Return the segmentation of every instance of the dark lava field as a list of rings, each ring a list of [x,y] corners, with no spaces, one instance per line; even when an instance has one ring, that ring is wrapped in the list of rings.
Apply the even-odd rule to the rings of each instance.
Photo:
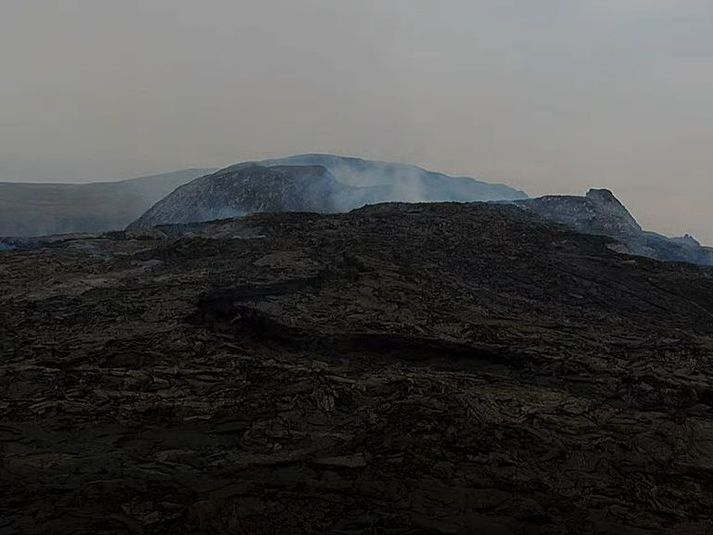
[[[336,215],[286,213],[253,215],[244,219],[61,239],[0,254],[0,534],[8,534],[512,534],[708,534],[713,528],[713,269],[622,255],[612,239],[575,233],[513,206],[478,204],[384,204]]]

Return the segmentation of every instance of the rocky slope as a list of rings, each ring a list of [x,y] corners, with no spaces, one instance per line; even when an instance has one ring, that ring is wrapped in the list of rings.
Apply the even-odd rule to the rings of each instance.
[[[323,166],[285,166],[265,167],[257,165],[249,165],[234,169],[228,169],[194,180],[160,201],[128,228],[149,228],[159,224],[199,222],[231,217],[240,217],[250,213],[270,211],[277,212],[338,212],[338,196],[352,189],[339,183]]]
[[[664,261],[686,262],[705,265],[713,265],[713,248],[704,247],[689,235],[683,238],[670,238],[651,232],[644,231],[629,212],[610,191],[592,189],[584,197],[551,195],[539,198],[515,201],[518,205],[534,212],[543,217],[566,225],[580,232],[609,236],[615,238],[622,246],[619,250],[630,254],[648,257]]]
[[[708,534],[713,518],[713,270],[616,254],[609,238],[578,233],[510,204],[387,204],[331,216],[306,213],[256,214],[242,219],[60,241],[27,251],[0,252],[0,533],[66,534],[271,533],[588,534]]]
[[[643,230],[630,213],[609,190],[592,189],[583,197],[554,195],[528,200],[523,192],[501,185],[484,183],[468,178],[456,178],[408,166],[327,155],[312,154],[235,165],[192,181],[161,200],[127,228],[135,230],[151,228],[158,225],[207,221],[259,212],[275,212],[294,211],[327,213],[344,212],[369,204],[392,201],[411,202],[468,201],[487,201],[512,202],[543,217],[566,225],[580,232],[610,236],[620,242],[619,251],[665,261],[685,262],[713,266],[713,249],[702,246],[691,237],[671,238]]]
[[[138,217],[156,202],[178,187],[198,177],[214,171],[210,169],[193,169],[116,182],[77,184],[47,184],[0,182],[0,236],[22,237],[77,232],[99,232],[123,228]]]
[[[214,174],[191,182],[160,201],[129,227],[134,229],[151,227],[155,225],[205,221],[257,212],[301,211],[330,212],[345,212],[365,205],[391,201],[414,202],[512,200],[526,198],[524,193],[504,185],[490,184],[469,178],[449,176],[410,166],[329,155],[312,154],[258,162],[248,162],[229,167]]]

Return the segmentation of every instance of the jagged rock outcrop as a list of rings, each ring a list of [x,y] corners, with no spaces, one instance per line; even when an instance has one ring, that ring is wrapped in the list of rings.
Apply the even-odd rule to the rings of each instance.
[[[528,200],[518,201],[519,206],[524,206],[534,211],[543,217],[565,224],[581,232],[594,233],[617,237],[623,237],[641,233],[642,229],[633,217],[611,191],[603,189],[592,189],[584,197],[552,195]]]
[[[668,238],[656,233],[644,231],[629,212],[610,190],[602,189],[592,189],[584,197],[552,195],[538,198],[515,201],[518,205],[534,212],[543,217],[566,225],[580,232],[609,236],[614,238],[621,243],[620,251],[630,254],[648,257],[663,261],[686,262],[705,265],[713,265],[713,249],[704,247],[689,235],[683,238]]]
[[[183,186],[159,202],[128,228],[134,229],[151,227],[155,225],[205,221],[257,212],[310,211],[323,213],[348,211],[369,204],[396,201],[404,202],[475,201],[512,200],[526,198],[524,193],[504,185],[490,184],[469,178],[449,176],[424,170],[417,167],[329,155],[312,154],[296,156],[275,160],[237,164]]]
[[[464,533],[546,535],[642,534],[702,535],[710,531],[713,509],[713,269],[627,257],[611,251],[612,238],[579,233],[509,204],[374,205],[347,214],[281,213],[60,241],[30,251],[0,252],[0,532],[62,535],[71,533],[124,534],[226,533],[455,534]]]

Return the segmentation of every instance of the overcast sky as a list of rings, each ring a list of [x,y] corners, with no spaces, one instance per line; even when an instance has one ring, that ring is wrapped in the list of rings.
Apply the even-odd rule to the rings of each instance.
[[[221,166],[243,160],[305,152],[329,152],[416,164],[445,172],[472,175],[521,187],[533,196],[546,193],[583,193],[589,187],[611,187],[645,226],[674,235],[688,231],[713,244],[713,1],[701,0],[0,0],[0,180],[89,180],[131,177],[188,167]]]

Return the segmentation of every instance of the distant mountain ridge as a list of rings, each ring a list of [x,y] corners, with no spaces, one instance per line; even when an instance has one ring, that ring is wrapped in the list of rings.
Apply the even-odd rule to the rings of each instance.
[[[454,177],[413,166],[323,154],[307,154],[278,159],[236,164],[186,184],[160,201],[129,227],[134,229],[151,227],[164,224],[198,222],[230,217],[236,217],[257,212],[307,211],[327,213],[332,212],[344,212],[369,204],[397,201],[404,202],[431,202],[454,201],[461,202],[502,200],[507,201],[527,198],[526,193],[505,185],[488,183],[465,177]]]
[[[113,182],[98,182],[85,184],[0,182],[0,236],[22,237],[81,232],[100,232],[122,228],[138,217],[157,201],[178,187],[200,176],[210,173],[215,169],[189,169],[174,172]]]
[[[610,246],[618,252],[672,262],[684,262],[702,265],[713,265],[713,248],[703,246],[691,236],[672,238],[644,230],[610,190],[593,188],[585,196],[553,195],[530,199],[524,192],[502,184],[494,184],[467,177],[455,177],[413,166],[325,154],[302,154],[283,158],[239,163],[217,171],[213,169],[193,169],[115,182],[75,184],[0,183],[0,239],[0,250],[6,250],[28,241],[6,239],[61,234],[101,232],[123,228],[130,230],[147,229],[155,226],[201,222],[237,217],[258,212],[308,212],[331,213],[347,212],[366,205],[393,202],[489,202],[512,203],[541,217],[567,226],[581,233],[607,236],[619,242]]]

